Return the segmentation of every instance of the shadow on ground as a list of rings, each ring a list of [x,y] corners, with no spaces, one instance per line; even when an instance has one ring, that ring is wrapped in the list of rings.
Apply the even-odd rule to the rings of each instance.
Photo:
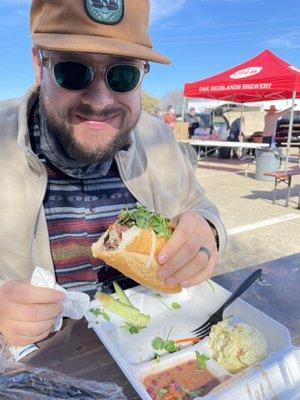
[[[269,200],[273,203],[273,191],[256,190],[252,190],[252,194],[246,196],[242,196],[242,198],[253,200],[260,199],[265,199]],[[284,200],[285,202],[287,191],[286,187],[282,189],[277,189],[276,194],[276,201]],[[290,202],[292,203],[293,201],[292,197],[298,197],[300,193],[300,185],[296,185],[295,187],[291,188],[290,195]]]

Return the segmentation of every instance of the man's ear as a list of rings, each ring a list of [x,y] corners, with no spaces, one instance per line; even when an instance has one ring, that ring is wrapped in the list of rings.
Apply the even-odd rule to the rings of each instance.
[[[33,63],[35,74],[35,80],[38,85],[42,84],[41,83],[41,73],[42,67],[40,58],[39,54],[39,50],[37,47],[33,47],[32,50],[32,55]]]

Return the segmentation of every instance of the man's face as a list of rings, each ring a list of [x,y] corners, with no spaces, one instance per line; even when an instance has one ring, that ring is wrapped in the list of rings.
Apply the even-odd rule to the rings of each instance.
[[[141,91],[140,87],[130,93],[117,93],[110,91],[107,86],[102,71],[96,72],[92,83],[85,89],[78,91],[67,90],[59,87],[55,82],[51,72],[48,68],[42,67],[41,78],[37,72],[37,80],[41,87],[40,92],[40,105],[41,119],[49,133],[55,136],[68,156],[79,161],[91,164],[111,159],[116,152],[128,144],[129,134],[136,124],[140,116],[141,110]],[[68,53],[44,51],[44,55],[57,61],[77,61],[93,67],[104,67],[126,61],[110,55],[82,53]],[[130,60],[141,66],[144,62],[137,60]],[[38,63],[37,55],[33,60]],[[38,72],[39,66],[35,65]]]

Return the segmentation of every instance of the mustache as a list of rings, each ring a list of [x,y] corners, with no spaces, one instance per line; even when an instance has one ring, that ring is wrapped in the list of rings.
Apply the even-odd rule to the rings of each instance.
[[[84,117],[88,119],[89,118],[93,118],[106,119],[114,116],[117,114],[122,114],[123,117],[126,113],[127,108],[124,106],[125,107],[120,106],[114,107],[106,107],[100,111],[94,109],[89,105],[82,105],[74,110],[70,110],[70,115],[79,114]]]

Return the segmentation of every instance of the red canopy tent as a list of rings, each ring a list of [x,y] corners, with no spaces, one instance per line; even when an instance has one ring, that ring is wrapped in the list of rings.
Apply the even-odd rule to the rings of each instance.
[[[205,79],[191,83],[185,84],[184,91],[184,96],[187,97],[215,99],[232,101],[240,103],[269,100],[273,100],[288,99],[292,98],[294,90],[296,93],[296,97],[300,96],[300,70],[281,59],[274,54],[269,50],[264,51],[247,61],[221,73]]]
[[[191,83],[186,83],[184,87],[184,97],[225,100],[239,103],[288,99],[292,99],[294,104],[295,98],[300,97],[300,70],[281,59],[267,49],[249,60],[214,76]],[[289,150],[292,131],[292,123],[294,115],[294,107],[291,113],[287,149],[287,154]]]

